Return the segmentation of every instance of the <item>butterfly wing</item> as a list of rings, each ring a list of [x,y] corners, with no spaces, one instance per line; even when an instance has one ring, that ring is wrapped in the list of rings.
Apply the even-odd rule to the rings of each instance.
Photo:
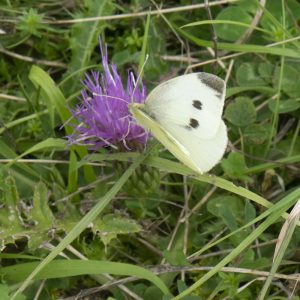
[[[172,153],[180,160],[186,160],[186,158],[189,154],[187,150],[175,139],[166,131],[154,120],[146,113],[144,111],[144,104],[138,104],[134,103],[134,104],[129,105],[130,112],[131,112],[138,124],[139,124],[149,131]],[[187,165],[194,169],[194,166]]]
[[[227,133],[225,123],[221,120],[219,123],[219,127],[214,138],[208,140],[204,140],[198,137],[197,134],[191,133],[185,128],[181,126],[175,127],[175,135],[166,130],[155,120],[144,111],[146,105],[132,104],[129,109],[137,121],[137,122],[152,133],[154,137],[158,139],[171,153],[186,165],[195,171],[201,173],[207,172],[221,159],[225,151],[227,143]]]
[[[187,161],[192,162],[192,165],[195,166],[193,169],[201,173],[207,172],[213,168],[221,159],[225,152],[228,141],[227,134],[227,130],[226,126],[223,121],[224,120],[219,120],[219,126],[217,131],[214,137],[210,139],[203,139],[199,137],[199,133],[197,129],[188,129],[184,127],[180,126],[175,126],[172,128],[166,128],[169,134],[176,140],[178,144],[182,145],[187,153],[186,158],[181,161],[187,165]],[[179,160],[180,158],[174,153],[169,149]],[[191,167],[191,163],[189,166]]]
[[[204,139],[212,139],[217,133],[219,129],[222,112],[224,104],[226,86],[224,81],[218,77],[214,75],[206,73],[193,73],[176,77],[161,84],[152,91],[147,98],[145,105],[145,111],[164,128],[169,132],[169,127],[176,125],[186,127],[197,128],[197,137]]]

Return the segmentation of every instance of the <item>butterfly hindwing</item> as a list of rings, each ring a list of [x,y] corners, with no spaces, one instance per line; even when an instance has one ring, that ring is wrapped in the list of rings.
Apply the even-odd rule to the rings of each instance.
[[[130,105],[130,110],[137,122],[139,124],[145,128],[145,129],[150,131],[154,137],[158,140],[176,157],[183,162],[192,169],[199,172],[193,162],[189,161],[189,153],[184,146],[180,144],[177,140],[160,126],[159,124],[143,111],[144,105],[136,104]]]
[[[140,105],[131,105],[131,111],[138,123],[151,132],[155,138],[159,140],[171,153],[186,165],[195,171],[201,173],[209,171],[222,157],[225,151],[227,143],[227,134],[226,127],[223,121],[221,120],[218,130],[214,138],[209,140],[203,140],[191,133],[186,132],[187,129],[180,127],[177,128],[177,132],[175,135],[168,132],[154,120],[142,110]]]
[[[185,151],[188,152],[188,158],[197,168],[198,172],[203,173],[208,171],[214,167],[221,159],[225,152],[228,140],[227,135],[227,130],[223,120],[220,120],[218,129],[214,137],[210,139],[201,139],[197,133],[197,129],[190,129],[184,128],[180,126],[171,129],[169,133],[180,145],[184,145]]]

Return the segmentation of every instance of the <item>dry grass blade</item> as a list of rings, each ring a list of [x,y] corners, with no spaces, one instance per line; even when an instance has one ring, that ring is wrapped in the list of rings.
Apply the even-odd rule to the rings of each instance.
[[[243,36],[239,38],[236,42],[238,44],[242,44],[242,43],[247,41],[250,37],[253,31],[253,28],[257,26],[259,23],[263,15],[263,11],[262,7],[265,7],[266,3],[266,0],[260,0],[260,4],[261,6],[257,11],[251,23],[251,27],[247,29]]]
[[[267,294],[270,285],[280,264],[288,246],[290,242],[300,217],[300,198],[292,210],[281,229],[275,249],[273,259],[273,264],[271,270],[258,299],[263,300]]]
[[[34,64],[47,65],[45,66],[57,67],[66,68],[67,66],[66,64],[58,61],[51,61],[47,60],[37,59],[27,56],[18,54],[8,50],[0,46],[0,52],[11,57],[21,60],[29,62]]]
[[[14,95],[9,95],[1,93],[0,94],[0,99],[4,99],[16,101],[22,102],[26,102],[26,99],[22,97],[12,96]]]
[[[170,8],[161,9],[149,11],[145,11],[133,13],[129,13],[116,15],[105,16],[101,16],[86,18],[67,20],[56,20],[54,21],[50,20],[44,21],[44,23],[53,24],[71,24],[85,22],[92,22],[102,20],[110,20],[125,19],[130,18],[143,17],[149,15],[155,15],[171,13],[186,11],[197,9],[206,7],[205,6],[205,4],[201,3],[199,4],[195,4]],[[237,0],[222,0],[218,1],[210,2],[210,6],[213,6],[233,3],[239,1]]]
[[[283,246],[284,242],[286,238],[289,234],[290,233],[288,232],[292,230],[292,234],[293,232],[295,227],[300,217],[300,198],[298,201],[289,215],[289,216],[282,227],[282,228],[278,237],[278,241],[276,245],[274,253],[273,261],[274,263],[278,255],[280,255],[280,250]]]

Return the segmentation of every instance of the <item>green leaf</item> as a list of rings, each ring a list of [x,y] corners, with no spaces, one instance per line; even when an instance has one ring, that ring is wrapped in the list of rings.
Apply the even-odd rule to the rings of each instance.
[[[294,67],[290,65],[286,64],[284,66],[282,82],[282,89],[288,96],[292,98],[296,97],[300,97],[299,85],[300,77],[300,71]],[[279,77],[280,69],[278,66],[275,71],[274,78],[275,76],[275,85],[277,86],[279,83]]]
[[[188,287],[185,282],[181,280],[177,280],[177,286],[178,292],[182,292],[186,289],[188,288]],[[189,295],[189,296],[184,297],[184,300],[200,300],[203,298],[198,296]],[[170,300],[168,299],[162,299],[165,300]]]
[[[226,8],[221,10],[221,12],[217,15],[216,20],[223,20],[234,21],[238,22],[243,21],[243,23],[250,24],[252,20],[252,17],[244,10],[237,6],[230,6]],[[228,41],[235,41],[241,37],[244,33],[246,29],[240,26],[232,26],[234,25],[227,23],[223,23],[225,24],[216,24],[215,27],[216,32],[218,37]]]
[[[61,139],[49,138],[33,146],[24,152],[9,163],[6,166],[7,168],[14,164],[17,160],[29,154],[39,151],[47,149],[49,151],[54,149],[59,150],[65,150],[67,146],[65,141]]]
[[[17,24],[18,29],[23,32],[24,35],[27,34],[36,36],[40,38],[41,36],[41,32],[39,32],[43,29],[45,29],[46,25],[42,23],[43,19],[42,15],[39,15],[37,10],[32,8],[30,8],[28,12],[23,12],[23,14],[20,18],[19,22]]]
[[[260,23],[264,28],[273,28],[274,32],[274,38],[275,38],[284,31],[282,23],[283,18],[282,3],[281,1],[270,1],[264,8],[264,13],[262,16]],[[292,0],[286,0],[285,3],[286,8],[289,13],[286,12],[287,16],[286,17],[286,32],[290,33],[287,29],[292,25],[294,21],[293,17],[297,18],[299,15],[299,10],[300,6],[298,1]]]
[[[238,68],[236,72],[236,77],[237,81],[240,86],[261,86],[265,85],[265,83],[263,79],[259,77],[256,67],[254,63],[242,63]]]
[[[261,77],[268,81],[268,82],[272,82],[274,74],[275,68],[276,67],[272,64],[268,62],[261,62],[263,63],[259,63],[258,68],[258,72],[260,76]]]
[[[36,187],[33,198],[33,208],[30,210],[29,215],[33,221],[34,221],[39,224],[39,226],[45,227],[49,229],[52,226],[55,219],[49,207],[48,202],[48,198],[46,185],[42,182],[40,182]]]
[[[199,288],[200,286],[217,273],[225,266],[231,262],[247,248],[252,244],[254,240],[261,236],[263,232],[277,221],[282,213],[284,213],[292,203],[287,204],[285,202],[283,205],[268,216],[268,218],[258,225],[245,239],[224,258],[208,272],[188,288],[178,295],[172,299],[176,300],[185,299],[183,298]],[[283,202],[285,199],[280,200]]]
[[[11,289],[8,285],[0,284],[0,290],[1,300],[10,300],[11,293]],[[21,294],[15,299],[18,300],[25,300],[28,298],[22,294]]]
[[[78,170],[77,163],[78,165],[77,158],[77,157],[74,151],[72,149],[70,152],[69,162],[70,161],[69,165],[68,180],[68,191],[70,194],[76,191],[78,187]]]
[[[168,261],[167,262],[171,264],[171,265],[180,266],[186,266],[190,265],[190,264],[186,258],[186,257],[181,249],[173,248],[175,249],[169,250],[164,250],[163,253],[164,258]]]
[[[256,111],[255,106],[252,101],[248,98],[244,97],[238,97],[235,102],[231,103],[226,107],[225,114],[225,118],[233,124],[238,127],[245,127],[255,122],[256,118]]]
[[[10,290],[8,286],[3,284],[0,284],[0,293],[2,300],[9,300],[9,292]]]
[[[232,87],[227,89],[226,92],[226,98],[228,98],[240,93],[244,93],[248,91],[265,94],[268,96],[270,96],[274,95],[274,89],[270,87],[264,86],[239,86],[235,87]]]
[[[123,51],[119,51],[113,55],[114,56],[110,59],[119,67],[117,68],[120,68],[126,64],[135,62],[137,58],[137,55],[135,55],[140,53],[137,53],[131,54],[129,50],[130,49],[124,49]]]
[[[73,77],[73,82],[68,85],[67,89],[68,93],[74,92],[76,88],[79,84],[79,79],[83,73],[76,71],[84,69],[89,62],[92,54],[98,44],[98,39],[99,35],[103,33],[104,29],[108,26],[109,23],[104,21],[99,20],[95,20],[92,22],[81,22],[73,25],[71,39],[71,43],[72,55],[67,74],[66,75],[76,72],[76,76]],[[114,10],[114,5],[111,1],[105,0],[100,1],[94,0],[89,1],[85,1],[86,11],[82,12],[77,18],[86,18],[102,16],[107,15],[111,15]]]
[[[233,152],[229,154],[229,156],[225,159],[223,159],[221,165],[224,171],[230,178],[244,180],[250,180],[250,178],[246,174],[248,168],[247,168],[244,157],[242,154],[234,152]]]
[[[292,164],[299,163],[300,161],[300,155],[298,154],[300,151],[300,141],[299,143],[296,151],[293,152],[296,152],[291,154],[294,156],[285,157],[281,159],[277,160],[273,162],[264,163],[255,165],[256,166],[250,167],[247,171],[247,173],[250,174],[260,173],[273,168],[278,168],[282,167],[282,165]],[[284,147],[284,151],[287,153],[289,150],[291,144],[291,140],[289,140],[288,143],[287,148],[285,145]]]
[[[36,226],[32,227],[32,232],[29,238],[29,248],[35,249],[43,243],[49,239],[48,233],[50,229],[54,227],[55,219],[50,208],[49,209],[48,200],[47,189],[44,183],[40,182],[36,187],[33,198],[32,208],[29,212],[28,217],[32,223]]]
[[[116,182],[112,187],[90,211],[83,217],[81,221],[76,224],[67,235],[50,253],[41,263],[36,266],[28,276],[15,293],[12,298],[13,299],[27,287],[31,280],[37,276],[40,272],[42,270],[66,247],[91,223],[96,219],[96,218],[104,209],[117,194],[128,179],[134,172],[136,169],[149,154],[153,150],[154,146],[148,147],[147,151],[143,153],[136,157],[134,161],[131,165],[122,175]]]
[[[8,176],[4,182],[3,197],[3,201],[1,205],[0,214],[0,244],[3,245],[10,243],[14,243],[17,238],[25,236],[25,232],[23,234],[22,217],[18,208],[20,202],[19,195],[17,189],[14,178],[12,176]]]
[[[237,194],[254,202],[261,206],[265,207],[269,207],[273,204],[267,200],[259,195],[241,186],[236,186],[230,181],[220,177],[214,176],[209,175],[211,174],[200,174],[195,176],[188,167],[185,166],[181,163],[176,162],[166,159],[155,156],[151,156],[143,162],[145,165],[149,166],[172,173],[188,176],[194,175],[196,179],[202,183],[207,183],[212,184],[231,193]],[[130,153],[117,153],[108,155],[106,154],[95,154],[90,156],[87,161],[92,157],[93,161],[114,160],[131,162],[135,159],[141,154],[132,152]],[[300,155],[296,155],[288,158],[283,159],[276,161],[272,163],[266,163],[262,165],[258,165],[258,168],[252,167],[251,170],[247,168],[247,173],[258,173],[270,168],[282,167],[282,163],[295,163],[300,162]]]
[[[66,142],[65,140],[56,138],[49,138],[36,144],[27,150],[18,157],[19,158],[20,158],[26,155],[43,150],[49,150],[49,151],[54,149],[59,150],[66,150],[67,147]]]
[[[50,113],[51,119],[55,120],[54,119],[54,110],[56,110],[60,116],[62,122],[65,122],[71,118],[71,112],[67,109],[67,105],[66,100],[60,89],[56,85],[52,79],[44,70],[37,66],[33,65],[30,70],[29,79],[37,86],[41,87],[44,100],[45,100]],[[72,127],[68,126],[64,126],[68,134],[72,134]]]
[[[215,24],[221,24],[220,28],[223,28],[225,25],[229,27],[232,29],[230,25],[249,28],[260,31],[265,33],[272,34],[272,32],[271,32],[255,26],[251,26],[251,24],[244,23],[244,22],[235,21],[229,20],[222,19],[218,20],[210,20],[198,21],[182,26],[181,28],[191,27],[200,25]],[[230,29],[229,32],[231,32]],[[227,36],[227,31],[226,34]]]
[[[244,215],[244,222],[246,223],[250,222],[255,219],[256,215],[256,209],[254,205],[249,201],[248,200],[245,202]]]
[[[22,209],[17,189],[14,180],[12,176],[8,176],[5,182],[4,196],[5,204],[0,211],[0,236],[1,244],[5,245],[9,243],[13,243],[19,238],[27,237],[28,241],[28,248],[35,249],[42,243],[49,239],[48,235],[49,229],[53,228],[53,226],[55,219],[48,205],[47,189],[44,183],[40,182],[36,187],[34,194],[32,207],[29,211],[26,209]]]
[[[266,124],[263,125],[259,124],[252,124],[248,126],[243,130],[243,138],[248,142],[256,145],[260,145],[264,143],[267,139],[269,135],[271,129],[270,125]]]
[[[56,260],[51,262],[38,273],[35,278],[36,280],[53,278],[62,278],[81,275],[96,274],[108,274],[124,276],[132,276],[150,281],[156,286],[165,294],[169,294],[169,290],[160,278],[150,271],[144,268],[130,264],[106,261],[102,261],[90,260],[86,261],[80,260]],[[34,262],[30,263],[25,263],[7,267],[1,267],[0,274],[10,281],[15,282],[24,281],[29,275],[38,265],[39,263]]]
[[[15,152],[5,141],[0,138],[0,154],[5,158],[9,159],[13,159],[17,158],[17,154]],[[18,172],[20,172],[28,177],[28,174],[35,177],[35,178],[39,178],[40,176],[41,175],[29,166],[27,165],[22,164],[14,167],[14,169]],[[32,180],[32,185],[34,185],[34,183]]]
[[[62,122],[64,123],[68,121],[71,117],[71,113],[67,108],[66,100],[60,89],[57,87],[52,79],[47,73],[37,66],[32,66],[29,75],[30,80],[36,85],[41,87],[45,94],[46,101],[47,101],[49,106],[53,105],[59,114]],[[91,166],[85,166],[84,170],[85,172],[85,176],[88,182],[95,180],[95,175]],[[76,146],[75,148],[80,157],[82,158],[87,155],[87,149],[83,147]],[[73,127],[65,125],[64,128],[69,136],[73,131]]]
[[[102,241],[105,245],[108,245],[111,240],[117,237],[117,235],[122,234],[128,234],[137,232],[141,231],[141,226],[132,220],[119,216],[117,216],[113,214],[109,214],[104,216],[104,217],[100,219],[96,219],[93,225],[92,229],[95,234],[99,235]]]
[[[279,103],[278,109],[278,113],[280,113],[282,114],[290,112],[295,111],[300,108],[300,100],[292,99],[288,99],[290,100],[281,100]],[[268,102],[268,106],[272,112],[275,112],[276,108],[276,100],[272,99],[269,99]]]
[[[152,18],[150,23],[147,46],[149,54],[154,53],[167,53],[167,44],[165,38],[161,33],[160,27],[161,25],[161,21],[155,18]],[[147,63],[145,68],[147,75],[147,79],[155,81],[157,78],[157,74],[163,74],[168,72],[168,65],[164,60],[155,58],[155,55],[150,55]]]
[[[287,6],[290,14],[293,14],[294,18],[297,18],[300,14],[300,4],[298,0],[288,0],[287,2]],[[292,21],[291,24],[293,21],[292,19]]]
[[[36,119],[40,117],[40,116],[45,114],[49,112],[46,110],[44,110],[42,111],[22,117],[7,123],[5,123],[3,127],[0,127],[0,134],[1,134],[6,130],[14,127],[15,126],[19,125],[23,123],[33,121],[37,121]]]
[[[221,218],[231,231],[237,230],[238,226],[238,222],[243,225],[244,213],[244,206],[243,202],[240,197],[232,196],[220,196],[212,199],[208,202],[207,207],[208,211],[212,214],[216,216]]]

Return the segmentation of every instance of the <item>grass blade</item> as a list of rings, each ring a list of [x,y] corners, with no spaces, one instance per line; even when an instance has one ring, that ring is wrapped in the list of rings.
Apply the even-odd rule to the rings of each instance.
[[[67,235],[51,252],[26,278],[26,279],[19,288],[13,296],[11,300],[16,299],[17,295],[25,290],[30,283],[41,270],[47,265],[62,251],[100,214],[103,210],[110,202],[115,196],[128,179],[134,172],[136,169],[150,153],[153,149],[151,146],[145,153],[141,154],[136,158],[132,164],[123,174],[110,190],[106,194],[103,198],[98,201],[98,202],[73,228]]]
[[[155,285],[165,294],[169,294],[169,290],[161,279],[156,275],[150,271],[144,268],[130,264],[106,261],[89,260],[85,261],[81,260],[56,260],[48,264],[35,278],[36,280],[55,278],[61,278],[81,275],[96,274],[109,274],[125,276],[132,276],[150,281]],[[15,282],[24,281],[34,269],[38,266],[39,262],[30,262],[2,268],[0,272],[6,279]]]
[[[181,28],[197,26],[201,25],[214,24],[224,24],[235,25],[250,28],[259,31],[263,32],[272,36],[273,34],[273,33],[267,30],[263,29],[259,27],[253,26],[250,24],[245,23],[241,22],[226,20],[206,20],[204,21],[199,21],[191,23],[188,24],[181,27]]]
[[[57,87],[55,83],[49,75],[43,70],[37,66],[32,66],[29,75],[30,80],[36,85],[41,87],[41,88],[45,94],[46,101],[53,104],[60,117],[62,123],[67,122],[71,117],[71,112],[67,109],[67,105],[66,100],[60,89]],[[85,166],[84,169],[86,178],[88,182],[94,181],[96,177],[93,170],[91,166]],[[85,157],[88,153],[86,148],[77,146],[73,147],[81,158]],[[73,127],[66,125],[64,127],[68,135],[72,133]]]
[[[209,279],[235,258],[263,233],[263,232],[280,218],[281,214],[285,213],[285,208],[276,211],[271,215],[261,224],[247,237],[228,255],[211,270],[202,277],[192,285],[188,288],[172,299],[176,300],[181,299],[193,292],[194,290],[198,288]]]
[[[68,93],[73,93],[78,85],[82,72],[90,60],[95,47],[98,43],[98,36],[103,33],[104,29],[108,26],[109,23],[98,20],[91,22],[82,22],[73,25],[72,32],[72,38],[75,42],[71,46],[72,51],[72,55],[68,71],[66,75],[67,76],[76,72],[77,74],[71,84],[65,85],[63,90]],[[112,1],[103,0],[101,1],[87,1],[85,5],[86,7],[85,12],[81,14],[84,18],[101,16],[105,15],[109,15],[113,13],[115,7]],[[80,70],[78,74],[78,70]]]
[[[287,57],[296,58],[300,58],[300,52],[290,48],[268,47],[262,45],[246,44],[239,44],[241,45],[230,43],[224,43],[218,42],[218,49],[223,50],[246,53],[261,53],[273,55],[277,55]],[[173,25],[176,30],[180,35],[194,43],[199,46],[206,47],[213,47],[213,42],[208,41],[200,39],[194,36],[174,25]]]

